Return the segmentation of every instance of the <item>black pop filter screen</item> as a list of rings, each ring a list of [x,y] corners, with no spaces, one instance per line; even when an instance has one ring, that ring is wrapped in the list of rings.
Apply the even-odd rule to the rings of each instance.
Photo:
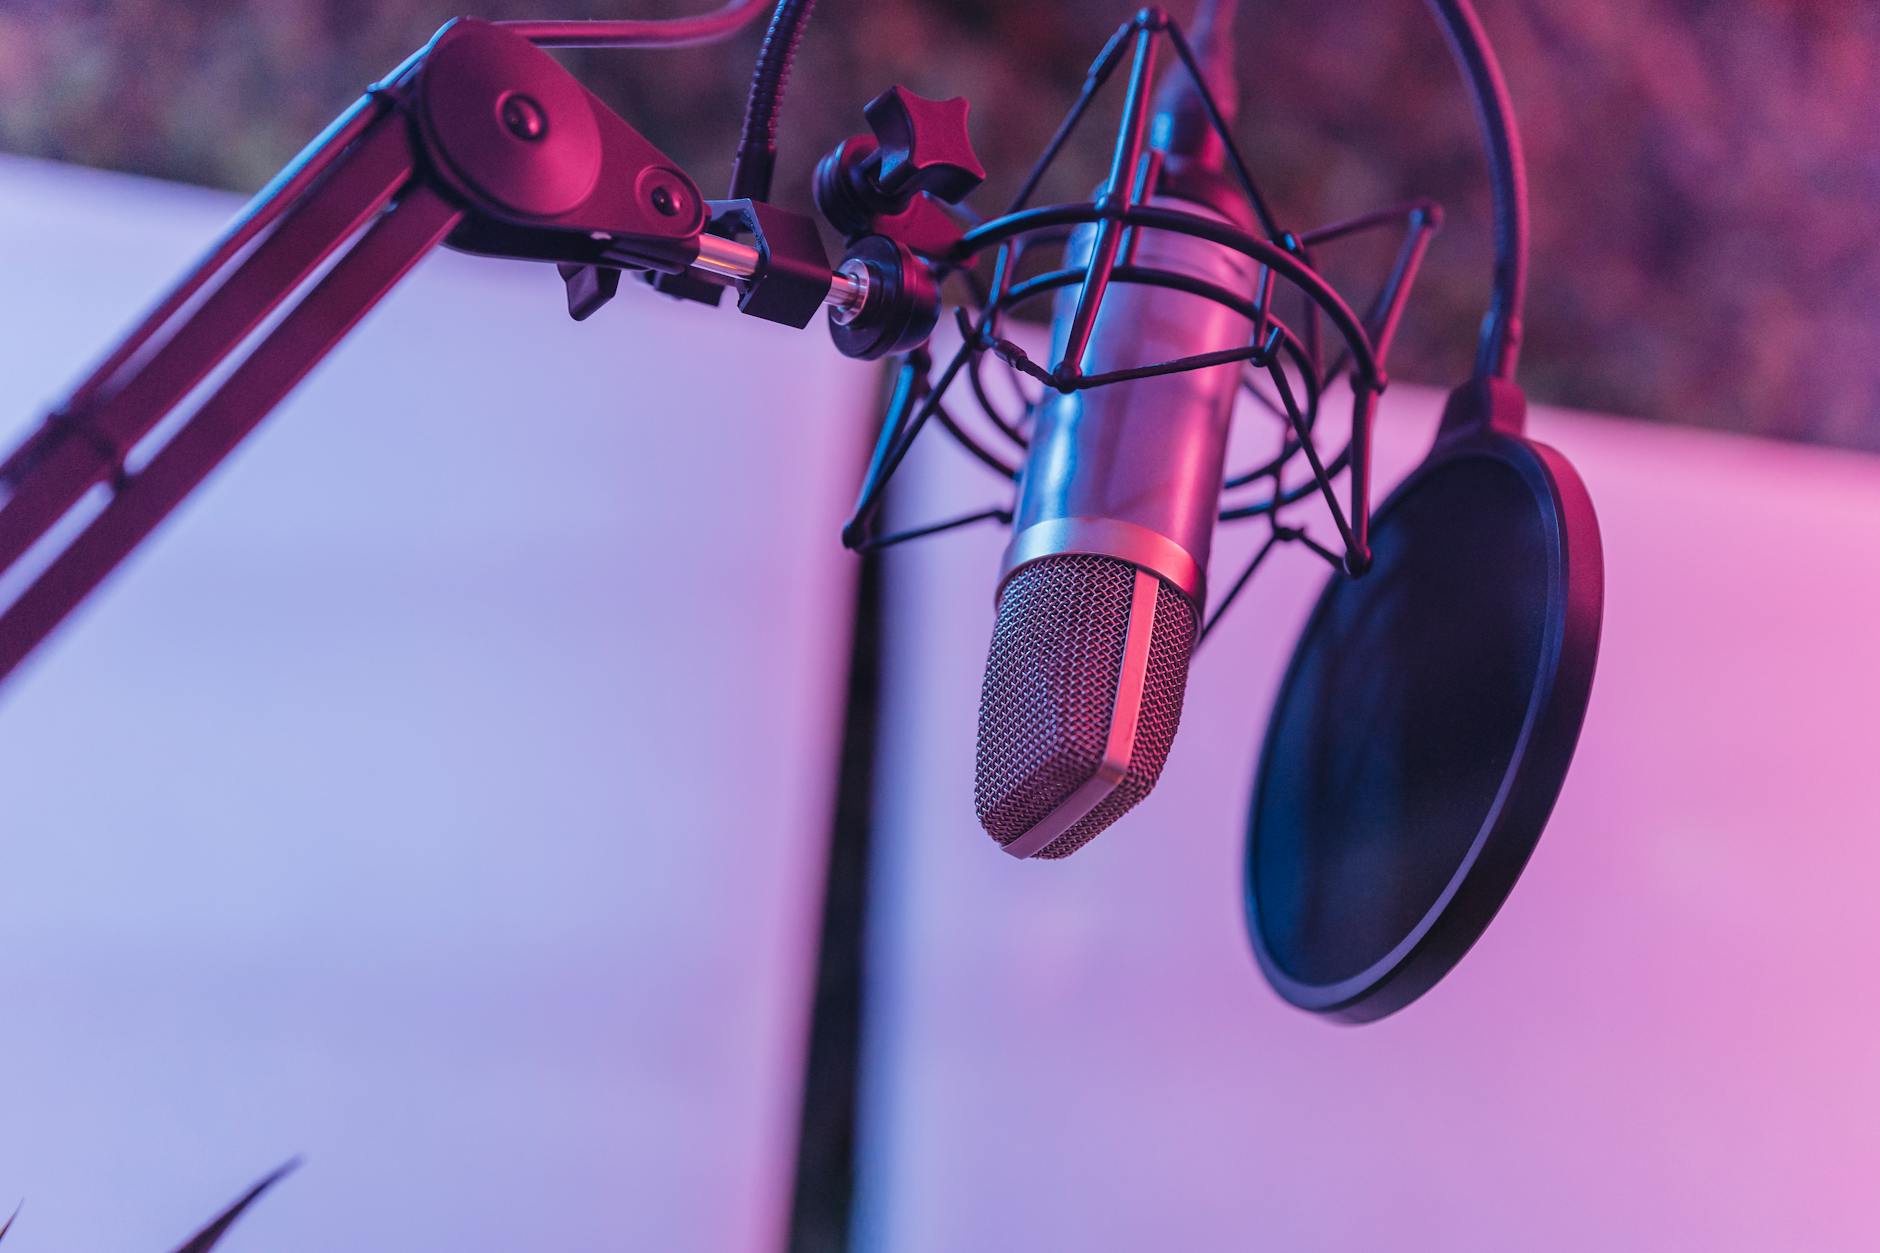
[[[1538,837],[1561,781],[1590,686],[1591,656],[1563,651],[1572,604],[1564,576],[1569,526],[1543,460],[1516,447],[1512,456],[1455,456],[1426,466],[1377,519],[1374,568],[1360,579],[1335,579],[1314,612],[1272,715],[1252,816],[1248,893],[1256,947],[1277,988],[1307,1008],[1362,1018],[1389,1012],[1434,983],[1487,924]],[[1420,976],[1349,1013],[1346,1002],[1371,997],[1445,913],[1453,913],[1446,952],[1427,961]],[[1497,863],[1467,884],[1488,841]],[[1597,567],[1597,531],[1575,551]],[[1543,739],[1559,740],[1564,717],[1566,755]],[[1477,899],[1451,900],[1468,885]]]

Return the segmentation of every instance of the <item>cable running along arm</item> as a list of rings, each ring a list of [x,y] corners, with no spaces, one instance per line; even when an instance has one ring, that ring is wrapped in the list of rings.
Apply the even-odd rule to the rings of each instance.
[[[664,48],[713,43],[726,39],[754,21],[768,6],[768,0],[733,0],[717,10],[697,17],[659,20],[511,21],[497,24],[538,46],[568,48]]]

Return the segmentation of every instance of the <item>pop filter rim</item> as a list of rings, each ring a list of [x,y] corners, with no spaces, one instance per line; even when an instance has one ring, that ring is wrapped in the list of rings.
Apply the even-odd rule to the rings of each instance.
[[[1347,1022],[1370,1022],[1402,1008],[1433,987],[1466,954],[1498,912],[1538,843],[1565,780],[1589,702],[1603,614],[1603,552],[1596,515],[1583,482],[1566,458],[1548,446],[1502,431],[1480,428],[1444,438],[1377,511],[1378,526],[1387,527],[1394,508],[1439,471],[1468,459],[1489,459],[1516,470],[1541,516],[1548,555],[1547,598],[1541,655],[1517,742],[1487,814],[1444,888],[1415,924],[1387,953],[1354,975],[1328,982],[1302,981],[1278,962],[1263,932],[1258,893],[1259,812],[1273,763],[1283,755],[1278,743],[1282,712],[1345,577],[1334,575],[1316,601],[1276,694],[1260,756],[1250,809],[1242,886],[1248,931],[1257,961],[1270,986],[1295,1007]]]

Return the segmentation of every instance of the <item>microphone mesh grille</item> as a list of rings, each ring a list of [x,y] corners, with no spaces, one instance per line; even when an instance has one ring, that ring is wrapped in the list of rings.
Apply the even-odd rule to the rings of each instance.
[[[1024,835],[1094,776],[1103,759],[1121,674],[1136,576],[1135,567],[1115,559],[1091,555],[1065,555],[1038,560],[1016,572],[1001,596],[980,705],[975,801],[980,823],[996,841],[1004,845]],[[1178,728],[1195,630],[1194,612],[1184,596],[1162,583],[1152,625],[1145,682],[1127,776],[1096,807],[1036,855],[1056,859],[1075,851],[1146,796],[1158,778]]]

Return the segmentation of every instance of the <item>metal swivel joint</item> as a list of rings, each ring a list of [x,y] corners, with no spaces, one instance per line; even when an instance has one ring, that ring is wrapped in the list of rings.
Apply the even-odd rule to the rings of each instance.
[[[968,103],[962,98],[934,102],[896,85],[872,100],[863,111],[873,134],[851,136],[819,162],[814,185],[816,205],[849,245],[840,271],[863,285],[868,297],[857,311],[831,310],[830,329],[839,350],[852,357],[872,359],[917,347],[931,334],[939,313],[938,285],[929,259],[945,254],[962,236],[958,225],[941,204],[959,202],[984,180],[985,172],[973,151],[967,129]]]

